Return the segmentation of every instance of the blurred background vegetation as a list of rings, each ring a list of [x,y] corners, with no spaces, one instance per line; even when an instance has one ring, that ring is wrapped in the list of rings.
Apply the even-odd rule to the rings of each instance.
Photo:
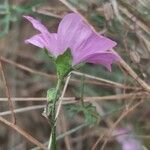
[[[24,43],[24,40],[34,35],[36,31],[31,27],[32,26],[21,17],[24,15],[31,15],[42,21],[48,28],[52,32],[56,32],[58,24],[63,16],[72,10],[79,11],[93,25],[97,32],[110,38],[119,43],[115,49],[129,65],[146,83],[150,84],[150,9],[150,0],[70,0],[66,1],[67,7],[62,2],[63,0],[1,0],[0,3],[0,55],[2,59],[5,75],[10,89],[11,97],[46,97],[46,90],[51,87],[55,87],[55,70],[54,65],[50,62],[48,57],[41,49]],[[128,105],[132,104],[133,106],[143,98],[132,96],[124,100],[118,98],[111,101],[97,101],[92,103],[92,105],[86,104],[89,109],[86,113],[81,109],[80,103],[72,105],[67,105],[63,107],[60,117],[57,130],[59,135],[74,128],[75,132],[69,135],[60,137],[58,141],[58,145],[59,149],[66,149],[83,150],[81,149],[91,150],[98,138],[108,130],[107,120],[114,122],[118,119],[123,111],[126,110]],[[113,65],[111,73],[101,66],[88,64],[80,69],[80,72],[86,73],[91,75],[123,84],[125,86],[133,86],[134,88],[128,89],[116,87],[110,85],[99,81],[87,82],[91,80],[75,75],[72,78],[77,80],[70,82],[67,90],[65,96],[80,97],[84,91],[83,97],[107,96],[112,95],[125,94],[131,92],[139,92],[143,91],[135,88],[140,87],[127,73],[123,71],[119,65]],[[144,100],[137,108],[122,119],[117,126],[122,127],[129,125],[133,127],[136,138],[143,144],[146,150],[150,149],[150,118],[149,120],[150,112],[149,106],[150,102],[145,97]],[[26,109],[21,113],[16,113],[17,120],[17,124],[38,139],[43,143],[47,142],[49,137],[50,129],[48,122],[41,114],[44,109],[33,109],[29,111]],[[1,123],[0,126],[0,150],[24,150],[33,148],[35,146],[26,140],[18,133]],[[28,108],[31,106],[38,106],[46,105],[45,101],[23,101],[14,103],[15,109],[24,108]],[[107,150],[118,150],[122,148],[112,136],[105,148]],[[1,75],[0,76],[0,98],[6,97],[5,90]],[[8,110],[8,103],[0,101],[0,113],[4,112]],[[21,64],[32,69],[20,69],[13,63]],[[106,137],[98,143],[96,149],[99,150]],[[6,115],[6,119],[10,119],[10,115]],[[91,125],[86,125],[89,121]],[[47,73],[47,76],[41,73]],[[96,117],[91,114],[95,113]],[[93,121],[96,125],[92,125]],[[83,85],[83,80],[86,81]]]

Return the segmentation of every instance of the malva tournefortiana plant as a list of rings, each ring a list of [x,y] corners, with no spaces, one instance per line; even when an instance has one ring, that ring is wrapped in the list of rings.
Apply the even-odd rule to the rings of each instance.
[[[79,14],[75,13],[70,13],[63,18],[59,25],[57,33],[50,33],[44,25],[43,25],[37,20],[29,16],[23,16],[30,22],[31,22],[34,28],[39,31],[39,34],[35,35],[29,39],[24,42],[29,43],[46,50],[51,59],[54,63],[56,67],[57,73],[57,77],[58,79],[56,88],[48,90],[47,94],[48,102],[53,104],[48,109],[50,114],[49,119],[51,122],[51,133],[49,145],[49,149],[56,150],[56,117],[55,119],[56,111],[56,103],[59,99],[63,81],[66,76],[73,70],[76,68],[78,68],[81,63],[90,63],[103,65],[105,67],[109,70],[111,70],[111,64],[114,62],[119,60],[119,56],[111,49],[116,46],[116,42],[113,41],[108,38],[104,37],[105,36],[98,35],[92,30],[90,26],[87,25]]]

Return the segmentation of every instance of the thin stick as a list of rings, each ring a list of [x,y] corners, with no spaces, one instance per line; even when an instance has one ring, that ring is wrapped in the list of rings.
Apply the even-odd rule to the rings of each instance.
[[[129,18],[134,22],[136,20],[137,20],[136,23],[136,24],[144,30],[145,30],[145,32],[149,33],[150,31],[150,23],[143,18],[144,17],[139,14],[141,13],[137,13],[139,12],[131,7],[133,6],[130,6],[130,4],[125,2],[126,1],[121,0],[119,1],[118,1],[120,5],[119,4],[119,9],[120,7],[122,11],[123,10],[122,12]],[[134,19],[135,18],[137,19]]]
[[[82,128],[87,126],[87,124],[82,124],[74,128],[69,130],[66,132],[59,135],[58,135],[56,139],[57,139],[57,141],[63,138],[67,135],[70,135],[81,129],[82,129]],[[38,149],[39,150],[38,147],[35,147],[30,150],[37,150]],[[48,145],[48,142],[45,142],[47,143],[43,143],[46,145]]]
[[[32,9],[34,13],[35,11],[36,13],[45,15],[50,16],[56,18],[61,19],[63,18],[59,15],[53,13],[45,9],[44,8],[43,6],[42,8],[35,9],[37,8]]]
[[[30,111],[43,108],[46,106],[44,105],[33,105],[35,106],[21,107],[23,108],[14,109],[14,112],[17,113],[27,112]],[[3,111],[5,112],[0,112],[0,116],[10,115],[11,113],[11,111]]]
[[[66,133],[67,131],[66,116],[65,118],[64,112],[62,109],[62,113],[60,119],[61,117],[62,126],[61,124],[63,132]],[[70,147],[72,147],[70,143],[70,140],[69,135],[65,135],[64,137],[64,141],[66,146],[66,150],[71,150],[72,148]]]
[[[7,125],[15,130],[23,136],[29,141],[39,147],[43,150],[48,150],[44,145],[34,138],[28,133],[16,125],[11,123],[2,117],[0,115],[0,121]]]
[[[78,13],[78,10],[73,6],[65,0],[59,0],[59,1],[69,8],[71,11]]]
[[[7,102],[8,100],[9,107],[11,111],[12,117],[12,121],[14,125],[16,122],[16,117],[15,116],[13,103],[11,99],[10,93],[6,79],[3,68],[2,63],[0,60],[0,68],[3,80],[5,88],[5,92],[7,97]]]
[[[49,78],[54,79],[56,80],[56,76],[54,75],[50,75],[46,73],[45,73],[35,70],[23,65],[10,60],[2,57],[0,57],[0,60],[4,62],[12,65],[16,67],[31,73],[41,75]]]
[[[127,89],[139,90],[141,88],[137,87],[133,87],[124,85],[123,84],[108,80],[107,79],[103,79],[99,77],[90,76],[89,78],[96,80],[98,79],[99,81],[103,82],[105,83],[103,83],[92,81],[87,80],[87,82],[85,79],[85,83],[97,85],[103,85],[111,87],[116,87],[120,88]],[[14,66],[22,70],[24,70],[31,73],[38,75],[44,76],[50,79],[54,79],[52,80],[51,81],[55,80],[54,81],[56,80],[56,76],[51,74],[49,74],[35,70],[26,66],[15,62],[5,58],[1,57],[0,60],[4,62]],[[70,82],[75,83],[80,83],[80,81],[76,79],[70,79]],[[78,73],[80,72],[75,72]],[[105,84],[106,83],[108,84]]]
[[[146,92],[130,92],[132,93],[120,94],[107,96],[103,96],[89,97],[84,97],[84,102],[100,101],[105,101],[105,100],[109,101],[124,100],[130,100],[131,97],[134,96],[139,99],[143,97],[148,100],[149,100],[150,96],[150,94]],[[37,97],[39,98],[32,97],[28,98],[24,97],[25,98],[21,97],[23,98],[12,98],[14,97],[10,98],[13,100],[11,101],[45,101],[48,99],[44,97]],[[78,102],[78,100],[76,100],[76,97],[62,97],[64,98],[59,98],[61,99],[65,102],[62,104],[66,104]],[[6,102],[7,100],[7,98],[0,98],[0,101],[2,101]]]
[[[149,33],[150,32],[150,28],[148,27],[144,24],[143,25],[143,21],[142,23],[141,21],[136,18],[138,17],[136,17],[132,14],[123,6],[119,5],[119,10],[124,14],[130,19],[131,19],[134,23],[136,19],[136,25],[140,27],[142,29],[147,33]]]
[[[93,146],[92,149],[93,150],[95,150],[98,144],[102,139],[104,135],[100,135],[100,136]]]
[[[127,72],[131,77],[132,75],[132,78],[136,80],[143,88],[144,89],[148,92],[150,93],[150,87],[147,83],[146,85],[146,82],[143,81],[132,69],[122,58],[120,61],[120,63],[122,66]]]
[[[55,119],[56,121],[59,114],[61,108],[61,104],[62,104],[65,93],[70,79],[71,78],[71,74],[69,74],[66,81],[62,92],[58,106],[56,113]]]
[[[75,71],[72,71],[73,74],[80,76],[85,76],[87,78],[95,80],[102,82],[103,82],[113,85],[117,87],[123,88],[126,86],[124,85],[123,84],[112,81],[98,77],[94,76],[88,74]]]
[[[150,96],[150,94],[142,92],[140,93],[131,93],[127,94],[113,95],[109,96],[95,97],[86,97],[84,98],[84,102],[88,102],[109,100],[113,101],[111,100],[130,100],[134,95],[134,99],[138,98],[138,99],[142,98],[146,98],[146,100],[149,100]],[[17,109],[14,109],[15,114],[16,113],[20,113],[28,111],[31,111],[36,109],[40,109],[45,107],[45,105],[36,105],[34,106],[30,106]],[[65,97],[61,99],[63,100],[62,105],[64,105],[76,103],[78,102],[75,97]],[[11,114],[11,111],[4,111],[6,112],[2,112],[1,111],[0,116],[9,115]],[[12,100],[20,101],[21,100],[25,101],[25,98],[17,98],[13,99],[12,97]],[[41,100],[45,100],[46,102],[46,98],[42,97],[44,98],[37,98],[37,101]],[[36,98],[28,98],[27,102],[29,99],[30,101],[34,99],[35,102]],[[0,102],[1,100],[5,101],[4,100],[6,101],[8,99],[4,98],[6,99],[2,98],[0,98]]]

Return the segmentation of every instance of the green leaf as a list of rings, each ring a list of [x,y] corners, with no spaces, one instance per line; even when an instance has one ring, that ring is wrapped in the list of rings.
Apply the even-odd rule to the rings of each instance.
[[[53,103],[56,98],[57,94],[57,92],[55,88],[50,88],[52,89],[48,89],[47,93],[47,97],[48,101],[47,106],[45,107],[43,112],[42,115],[47,118],[51,117],[52,112],[52,108],[51,104]]]
[[[61,55],[59,55],[55,61],[57,72],[58,77],[61,79],[63,79],[66,75],[67,77],[68,73],[72,70],[72,56],[71,51],[72,50],[68,49]]]
[[[95,106],[91,106],[93,105],[91,104],[87,103],[89,104],[79,105],[80,104],[73,105],[69,105],[69,111],[71,112],[71,116],[78,114],[82,114],[84,117],[85,123],[90,124],[88,125],[96,124],[100,121],[100,117],[96,110]]]
[[[84,107],[83,113],[84,113],[85,118],[85,122],[89,124],[97,124],[95,123],[99,122],[99,116],[97,112],[96,113],[96,109],[94,105],[93,107],[92,104],[86,104]]]
[[[56,93],[57,95],[56,90],[55,88],[52,88],[48,90],[47,93],[47,97],[49,102],[55,99],[56,97]]]

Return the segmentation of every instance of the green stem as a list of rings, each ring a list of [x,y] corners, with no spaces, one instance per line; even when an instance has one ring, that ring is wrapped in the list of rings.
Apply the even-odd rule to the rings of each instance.
[[[52,121],[51,133],[49,143],[49,149],[52,150],[56,150],[57,149],[56,138],[56,122],[55,118],[56,112],[56,102],[58,101],[60,93],[61,86],[62,84],[62,80],[60,79],[58,79],[56,89],[56,93],[54,97],[53,102],[52,111],[51,118],[50,118]]]

